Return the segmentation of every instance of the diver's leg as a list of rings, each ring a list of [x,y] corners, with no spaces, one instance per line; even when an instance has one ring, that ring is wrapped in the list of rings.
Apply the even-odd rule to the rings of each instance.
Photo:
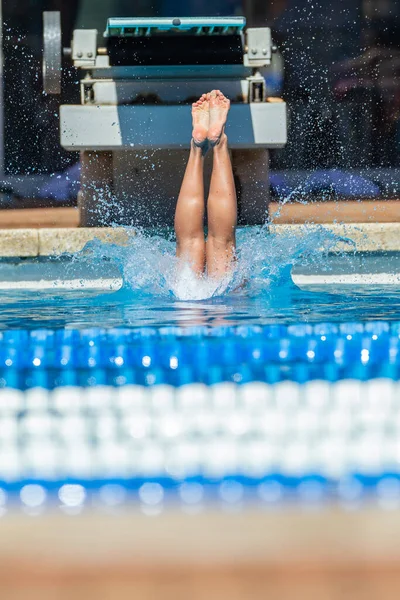
[[[193,124],[193,135],[189,158],[179,194],[175,215],[175,229],[177,241],[177,248],[176,253],[178,257],[189,263],[194,272],[201,275],[204,271],[205,263],[204,216],[204,188],[203,175],[204,157],[208,144],[207,136],[209,116],[209,110],[207,97],[205,93],[198,102],[194,103],[192,108]]]
[[[231,270],[234,258],[235,248],[235,235],[237,219],[237,200],[231,161],[229,153],[227,137],[224,132],[224,128],[229,108],[229,101],[219,91],[210,93],[210,118],[209,139],[214,148],[213,165],[207,209],[208,213],[208,234],[206,248],[207,271],[209,276],[218,278],[222,277]]]

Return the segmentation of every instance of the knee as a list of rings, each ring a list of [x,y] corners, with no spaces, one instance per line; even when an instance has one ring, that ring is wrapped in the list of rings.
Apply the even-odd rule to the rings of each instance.
[[[235,244],[235,234],[234,230],[231,232],[227,232],[224,234],[215,235],[210,232],[207,238],[207,243],[209,243],[213,246],[217,248],[223,248],[225,247],[231,249]]]
[[[190,252],[198,250],[199,251],[203,249],[205,243],[204,236],[196,235],[187,235],[183,236],[177,236],[177,245],[179,249],[182,253]]]

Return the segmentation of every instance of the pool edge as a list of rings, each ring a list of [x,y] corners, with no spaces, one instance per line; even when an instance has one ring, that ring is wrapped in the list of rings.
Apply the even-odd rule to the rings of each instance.
[[[67,228],[17,229],[0,229],[0,258],[50,256],[55,256],[65,253],[76,253],[82,250],[87,243],[95,239],[108,243],[120,245],[127,245],[130,237],[136,233],[133,228],[117,227],[113,228],[81,228],[75,229]],[[302,235],[322,228],[345,239],[354,242],[355,246],[346,242],[340,243],[334,248],[340,251],[351,252],[355,250],[360,252],[387,251],[400,251],[400,222],[387,223],[317,224],[270,224],[267,232],[279,235]]]

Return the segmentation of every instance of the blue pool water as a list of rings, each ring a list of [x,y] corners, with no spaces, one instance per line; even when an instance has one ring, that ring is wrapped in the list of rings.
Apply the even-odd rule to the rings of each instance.
[[[261,296],[253,297],[244,294],[231,294],[202,301],[181,301],[171,297],[157,297],[143,293],[137,294],[129,289],[107,294],[74,291],[57,293],[46,291],[31,292],[22,290],[1,293],[0,328],[29,327],[77,327],[160,326],[165,325],[188,326],[224,326],[245,324],[252,325],[280,322],[285,323],[332,321],[343,321],[385,319],[390,320],[400,319],[400,291],[377,287],[372,289],[361,286],[346,286],[346,290],[339,286],[329,292],[310,292],[296,288],[291,282],[287,281],[267,290]]]
[[[329,258],[339,238],[323,228],[302,237],[283,235],[267,235],[264,228],[252,228],[238,230],[238,265],[234,279],[223,293],[215,293],[215,287],[202,282],[197,286],[176,283],[175,243],[165,237],[138,235],[132,238],[128,247],[109,246],[96,241],[88,245],[82,253],[70,260],[63,257],[52,261],[59,277],[75,279],[78,268],[86,265],[91,278],[90,270],[96,264],[99,272],[107,278],[110,268],[114,276],[123,276],[124,288],[115,292],[49,290],[43,291],[1,290],[0,327],[71,327],[106,326],[155,327],[163,325],[196,326],[254,325],[279,322],[283,323],[368,320],[380,319],[393,320],[400,319],[400,286],[333,285],[316,287],[313,291],[298,288],[291,280],[291,270],[301,268],[328,274],[332,271]],[[349,273],[363,269],[363,258],[350,251],[336,257]],[[399,254],[381,257],[382,268],[386,273],[399,272]],[[43,278],[49,266],[43,263]]]

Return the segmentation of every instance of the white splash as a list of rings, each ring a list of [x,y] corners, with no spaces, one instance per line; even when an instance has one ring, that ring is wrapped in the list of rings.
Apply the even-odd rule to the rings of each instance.
[[[166,296],[185,301],[198,301],[227,295],[233,292],[240,295],[255,296],[270,291],[271,285],[282,284],[285,280],[290,281],[290,271],[294,265],[303,261],[321,263],[326,255],[337,243],[339,238],[322,227],[314,227],[312,231],[305,231],[304,235],[270,234],[266,227],[252,227],[237,230],[237,259],[234,271],[221,280],[196,276],[188,265],[183,266],[175,255],[175,241],[158,235],[150,235],[137,231],[131,236],[128,246],[122,247],[94,241],[87,245],[84,253],[86,257],[91,254],[96,261],[103,257],[116,263],[123,277],[126,288],[131,289],[138,298],[142,295]]]
[[[217,296],[221,296],[227,291],[232,280],[232,273],[227,274],[223,279],[217,280],[206,276],[208,275],[200,276],[196,275],[187,263],[175,267],[172,278],[167,283],[175,297],[180,300],[188,301],[191,300],[202,300]]]

